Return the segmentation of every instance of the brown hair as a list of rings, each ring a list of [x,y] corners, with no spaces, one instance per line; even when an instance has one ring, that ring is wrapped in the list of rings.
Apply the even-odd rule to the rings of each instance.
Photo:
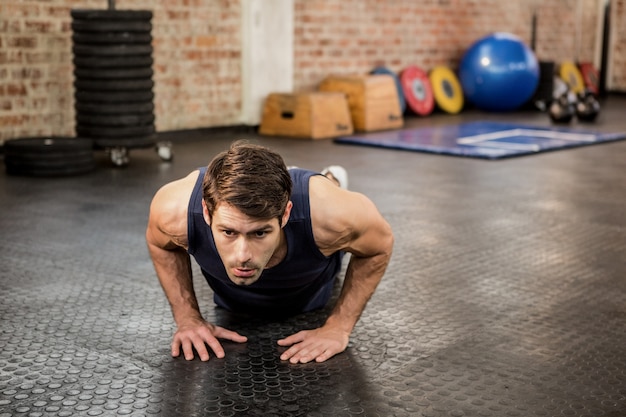
[[[232,205],[246,215],[258,219],[278,218],[280,224],[291,194],[292,184],[290,175],[281,156],[277,153],[267,148],[242,141],[232,143],[228,150],[217,155],[209,165],[203,180],[203,197],[210,216],[221,202]]]

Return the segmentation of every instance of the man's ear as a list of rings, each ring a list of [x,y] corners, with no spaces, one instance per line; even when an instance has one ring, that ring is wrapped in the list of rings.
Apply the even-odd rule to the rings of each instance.
[[[293,203],[290,201],[289,200],[286,206],[285,211],[282,217],[281,228],[285,226],[287,223],[289,219],[291,210],[293,206]]]
[[[208,211],[208,209],[206,205],[206,203],[203,198],[202,202],[203,216],[203,217],[207,225],[210,227],[211,223],[211,217]]]

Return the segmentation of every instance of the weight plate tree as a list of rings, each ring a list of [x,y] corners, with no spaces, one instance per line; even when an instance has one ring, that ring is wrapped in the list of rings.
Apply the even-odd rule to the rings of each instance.
[[[151,29],[152,12],[145,10],[105,10],[73,9],[71,13],[72,19],[72,28],[76,122],[76,133],[78,137],[91,139],[96,148],[107,149],[114,165],[123,166],[129,163],[129,149],[155,146],[160,158],[167,161],[172,159],[171,144],[167,142],[156,143],[154,110],[152,42]]]

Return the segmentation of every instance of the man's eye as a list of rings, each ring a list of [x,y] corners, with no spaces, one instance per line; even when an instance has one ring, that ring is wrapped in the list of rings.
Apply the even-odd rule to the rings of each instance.
[[[263,231],[257,231],[256,233],[255,231],[255,236],[260,238],[266,236],[267,234],[267,232]]]
[[[225,230],[223,231],[224,235],[229,236],[233,236],[234,234],[234,232],[229,230]]]

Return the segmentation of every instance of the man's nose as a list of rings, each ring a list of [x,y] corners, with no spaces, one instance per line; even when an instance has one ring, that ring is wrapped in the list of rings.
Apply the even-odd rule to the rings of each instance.
[[[242,264],[251,260],[251,254],[249,242],[243,236],[237,240],[235,247],[235,251],[236,261],[241,264]]]

